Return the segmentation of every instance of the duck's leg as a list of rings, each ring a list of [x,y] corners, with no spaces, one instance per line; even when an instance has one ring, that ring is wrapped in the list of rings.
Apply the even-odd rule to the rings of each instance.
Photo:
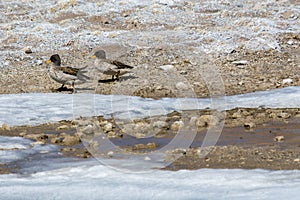
[[[64,84],[62,84],[62,86],[55,90],[58,91],[63,91],[64,87]]]
[[[75,85],[75,81],[73,81],[72,84],[72,91],[73,89],[72,93],[76,93]]]
[[[119,80],[120,72],[119,70],[116,75],[116,80],[118,81]]]

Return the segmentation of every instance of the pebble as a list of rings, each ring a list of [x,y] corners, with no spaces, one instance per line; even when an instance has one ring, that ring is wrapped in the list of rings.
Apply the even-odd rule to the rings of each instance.
[[[32,147],[36,146],[37,145],[43,145],[46,143],[43,141],[36,141],[34,142],[33,142],[29,145]],[[40,153],[41,153],[41,152],[40,151]]]
[[[293,160],[295,161],[293,162],[300,162],[300,159],[298,158]]]
[[[239,61],[233,61],[232,63],[236,65],[245,65],[249,62],[246,60],[241,60]]]
[[[103,127],[103,131],[107,133],[111,131],[112,131],[113,127],[112,123],[108,123]]]
[[[189,88],[188,85],[182,82],[178,82],[175,87],[179,90],[187,90]]]
[[[194,116],[193,118],[192,116],[189,122],[190,125],[193,126],[197,125],[198,121],[198,118]]]
[[[279,118],[286,119],[291,117],[291,114],[289,113],[283,112],[281,112],[277,114],[278,119]]]
[[[184,122],[182,121],[175,121],[171,126],[171,130],[176,131],[177,131],[183,127],[184,126]]]
[[[151,159],[151,158],[147,156],[143,159],[146,161],[150,161]]]
[[[24,47],[24,51],[26,54],[30,54],[33,53],[30,47],[26,47],[25,49]]]
[[[293,83],[293,79],[289,78],[284,79],[282,80],[282,84],[292,84]]]
[[[161,69],[165,71],[173,70],[174,68],[174,66],[172,65],[164,65],[160,66]]]
[[[276,136],[274,139],[275,142],[281,142],[285,140],[284,136]]]
[[[55,129],[57,130],[67,129],[70,128],[66,125],[62,125],[58,127]]]
[[[183,70],[181,70],[180,73],[182,75],[187,75],[188,74],[187,71]]]
[[[240,112],[236,112],[232,114],[232,118],[235,119],[242,118],[242,116]]]
[[[146,146],[147,148],[152,149],[157,148],[157,144],[153,142],[152,143],[148,143]]]
[[[246,122],[245,124],[244,122],[244,127],[248,129],[252,129],[256,127],[256,124],[252,122]]]
[[[156,128],[162,129],[163,128],[168,128],[168,123],[164,121],[157,121],[153,123],[153,127]]]
[[[2,126],[2,130],[6,131],[10,131],[11,129],[10,125],[8,124],[3,123]]]
[[[75,150],[74,148],[66,147],[64,148],[63,149],[62,147],[61,152],[71,152]]]
[[[291,45],[295,42],[293,40],[289,40],[288,39],[287,44]]]
[[[77,144],[81,141],[80,140],[78,137],[69,135],[66,135],[62,141],[64,145],[70,146],[73,145]]]
[[[48,135],[44,133],[40,133],[42,134],[28,134],[24,135],[24,138],[30,139],[38,141],[43,141],[43,142],[48,139]]]
[[[203,115],[198,118],[197,126],[200,127],[213,126],[217,125],[219,121],[218,118],[212,115]]]
[[[158,3],[161,4],[165,5],[172,6],[174,5],[174,1],[172,0],[158,0]]]
[[[107,154],[107,156],[112,157],[114,153],[113,151],[109,151]]]

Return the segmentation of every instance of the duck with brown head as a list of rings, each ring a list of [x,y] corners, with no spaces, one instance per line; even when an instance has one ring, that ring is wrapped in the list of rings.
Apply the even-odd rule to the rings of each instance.
[[[58,90],[64,89],[64,85],[72,85],[73,92],[75,92],[75,82],[85,82],[89,80],[89,76],[84,75],[85,71],[83,70],[87,67],[79,68],[67,67],[61,66],[61,59],[59,55],[55,54],[50,57],[50,59],[45,63],[50,65],[48,69],[49,74],[51,78],[57,82],[62,84],[62,85]]]

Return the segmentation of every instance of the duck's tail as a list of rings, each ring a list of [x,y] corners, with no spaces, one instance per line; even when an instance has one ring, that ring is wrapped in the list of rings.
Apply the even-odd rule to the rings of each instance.
[[[90,80],[90,77],[84,74],[88,72],[89,71],[85,70],[88,66],[84,66],[86,67],[81,68],[80,67],[77,75],[78,79],[82,81],[86,81]]]

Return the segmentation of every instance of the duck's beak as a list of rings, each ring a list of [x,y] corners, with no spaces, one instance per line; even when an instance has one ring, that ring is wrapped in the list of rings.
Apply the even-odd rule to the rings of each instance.
[[[90,57],[94,59],[97,57],[94,55],[92,56]]]
[[[46,64],[50,64],[52,61],[50,59],[45,62]]]

